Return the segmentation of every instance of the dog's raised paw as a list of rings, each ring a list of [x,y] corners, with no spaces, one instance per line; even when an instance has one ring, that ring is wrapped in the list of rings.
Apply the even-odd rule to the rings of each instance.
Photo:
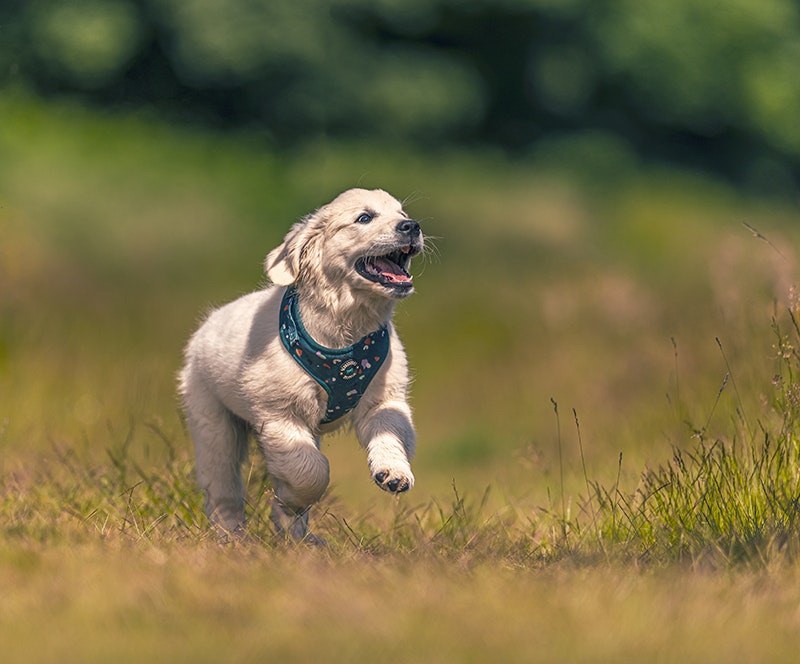
[[[387,470],[382,470],[375,473],[373,477],[376,484],[383,490],[393,493],[402,493],[408,491],[413,484],[413,480],[400,473],[393,473]]]

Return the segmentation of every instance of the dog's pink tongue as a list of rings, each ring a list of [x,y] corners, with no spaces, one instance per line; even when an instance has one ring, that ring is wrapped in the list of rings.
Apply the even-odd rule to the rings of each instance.
[[[387,259],[381,258],[377,258],[375,261],[375,266],[380,272],[383,277],[392,282],[406,282],[411,281],[411,276],[407,273],[398,265]]]

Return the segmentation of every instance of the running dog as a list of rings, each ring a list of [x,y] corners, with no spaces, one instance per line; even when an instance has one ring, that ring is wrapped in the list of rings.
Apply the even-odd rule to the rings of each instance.
[[[255,436],[264,455],[274,491],[271,518],[279,533],[298,541],[320,542],[308,529],[308,509],[323,496],[329,482],[329,462],[319,449],[321,435],[336,430],[349,421],[366,453],[371,476],[380,488],[396,494],[409,490],[415,481],[409,464],[415,449],[415,433],[407,400],[408,372],[405,352],[391,321],[395,305],[414,291],[410,260],[425,248],[419,223],[409,218],[400,202],[382,190],[350,189],[297,223],[265,260],[265,272],[273,285],[242,297],[211,312],[187,344],[178,386],[195,449],[198,481],[205,495],[205,510],[211,522],[226,536],[243,533],[245,518],[245,492],[241,473],[251,435]]]

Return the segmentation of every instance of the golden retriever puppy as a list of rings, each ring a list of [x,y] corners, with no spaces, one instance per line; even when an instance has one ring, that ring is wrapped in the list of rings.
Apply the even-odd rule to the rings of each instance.
[[[408,372],[405,351],[390,321],[397,302],[414,292],[409,262],[424,248],[421,227],[403,211],[401,203],[382,190],[350,189],[291,227],[282,244],[268,254],[264,268],[273,285],[213,310],[187,344],[179,387],[195,449],[198,481],[206,497],[206,512],[212,523],[225,534],[243,531],[245,499],[241,468],[246,458],[249,435],[254,435],[262,449],[275,493],[270,517],[279,532],[297,540],[318,541],[308,530],[308,508],[322,496],[329,482],[329,462],[319,449],[320,437],[350,421],[366,455],[372,478],[380,488],[393,493],[405,492],[415,484],[409,461],[415,451],[415,434],[407,398]]]

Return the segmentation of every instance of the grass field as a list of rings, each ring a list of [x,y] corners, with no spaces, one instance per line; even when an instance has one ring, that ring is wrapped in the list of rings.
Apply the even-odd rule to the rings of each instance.
[[[799,615],[800,414],[796,274],[799,211],[793,206],[749,199],[713,180],[588,155],[579,168],[566,169],[555,158],[514,164],[488,152],[409,153],[395,146],[313,145],[293,154],[277,154],[251,136],[217,137],[165,127],[142,117],[107,117],[69,106],[45,107],[21,96],[0,100],[0,636],[4,662],[297,661],[554,662],[795,662]],[[218,546],[207,530],[174,388],[182,347],[204,310],[263,284],[261,261],[293,221],[345,188],[359,184],[404,196],[438,250],[414,268],[417,292],[395,316],[415,374],[413,401],[419,436],[415,490],[396,501],[372,487],[361,450],[348,433],[323,441],[332,466],[332,490],[312,514],[313,527],[331,543],[326,550],[287,547],[273,538],[266,515],[270,486],[255,452],[249,470],[250,539],[233,547]]]

